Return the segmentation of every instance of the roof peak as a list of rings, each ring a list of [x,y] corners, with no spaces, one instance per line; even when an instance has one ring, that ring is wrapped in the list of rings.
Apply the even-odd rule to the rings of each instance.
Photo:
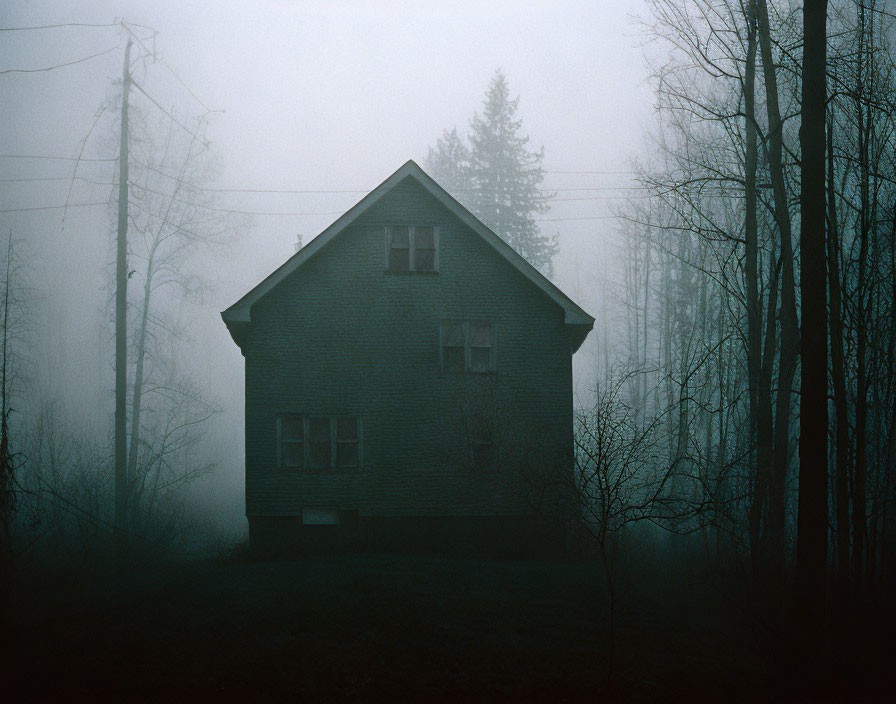
[[[242,345],[235,332],[235,328],[244,328],[251,320],[251,307],[285,278],[296,270],[390,191],[406,177],[412,176],[428,191],[466,225],[479,235],[522,274],[538,287],[564,310],[564,319],[567,324],[593,327],[594,319],[575,303],[554,284],[450,194],[411,158],[406,162],[335,221],[235,303],[220,313],[238,344]]]

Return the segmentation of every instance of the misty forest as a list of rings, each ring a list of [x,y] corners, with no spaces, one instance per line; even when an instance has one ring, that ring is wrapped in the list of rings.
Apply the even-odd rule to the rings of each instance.
[[[83,3],[7,2],[0,11],[0,182],[0,576],[8,701],[292,698],[421,701],[883,701],[892,695],[896,517],[896,3],[886,0],[640,0],[622,3],[223,2],[206,6],[93,0]],[[409,319],[431,308],[438,313],[418,372]],[[400,204],[441,213],[439,222],[388,219]],[[289,305],[311,311],[315,333],[292,332]],[[296,381],[265,372],[288,359],[302,360]],[[362,268],[369,222],[375,277]],[[458,261],[475,274],[451,289]],[[409,477],[404,459],[437,467]],[[544,320],[560,301],[566,325]],[[282,394],[320,401],[285,407]]]

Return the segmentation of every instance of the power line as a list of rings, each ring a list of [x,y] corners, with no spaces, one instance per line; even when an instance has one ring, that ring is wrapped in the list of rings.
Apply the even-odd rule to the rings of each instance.
[[[166,61],[163,58],[159,60],[196,101],[196,102],[208,112],[225,112],[222,110],[213,110],[206,105],[189,87],[180,77]]]
[[[368,194],[370,189],[310,189],[211,187],[201,186],[139,161],[133,161],[135,165],[153,172],[201,192],[218,193],[300,194]],[[538,190],[548,193],[563,193],[572,192],[589,193],[611,191],[639,191],[652,190],[647,186],[634,185],[618,186],[605,186],[557,188],[543,188]],[[53,159],[79,161],[74,157],[43,155],[0,155],[0,157],[14,158]],[[592,197],[557,198],[553,201],[601,200],[613,198],[611,196],[594,196]],[[47,178],[13,179],[0,179],[0,182],[58,180],[67,180],[67,177]],[[97,159],[84,158],[80,161],[114,162],[118,159]],[[472,192],[469,188],[463,192]],[[481,192],[489,189],[477,189]]]
[[[9,154],[0,154],[0,158],[33,159],[56,160],[92,162],[117,162],[119,158],[85,158],[45,155],[31,155]]]
[[[638,173],[634,170],[624,169],[588,170],[557,170],[545,169],[541,172],[552,174],[573,174],[596,175],[628,175]]]
[[[87,23],[66,23],[49,25],[22,27],[14,27],[0,28],[0,32],[23,31],[37,30],[67,27],[112,27],[119,26],[118,22],[114,23],[95,24]]]
[[[97,181],[80,176],[75,176],[71,177],[67,176],[65,177],[50,177],[28,178],[20,178],[0,179],[0,182],[5,183],[35,182],[58,181],[70,181],[72,178],[97,185],[109,186],[110,185],[116,185],[111,182],[105,182]]]
[[[228,193],[262,193],[285,194],[365,194],[371,192],[368,190],[356,189],[358,190],[338,189],[325,190],[323,189],[259,189],[237,188],[216,188],[199,186],[179,177],[167,173],[157,168],[135,160],[134,164],[154,172],[199,191],[205,192]]]
[[[151,27],[126,22],[122,20],[121,25],[140,45],[155,60],[159,60],[172,75],[184,88],[196,102],[208,112],[224,112],[210,109],[180,77],[168,63],[165,59],[157,56],[155,50],[150,50],[136,33],[132,31],[128,25],[139,26],[152,32],[153,39],[159,32]]]
[[[82,203],[54,206],[27,207],[25,208],[0,209],[0,213],[26,212],[31,211],[39,211],[77,207],[99,206],[101,205],[105,206],[110,204],[110,200],[104,202]]]
[[[226,193],[261,193],[284,194],[364,194],[369,193],[370,189],[276,189],[232,188],[216,188],[199,186],[188,181],[141,162],[135,162],[140,166],[173,180],[184,184],[194,189],[205,192]],[[562,188],[542,188],[538,190],[548,193],[559,192],[586,192],[616,190],[648,190],[647,186],[596,186],[592,187]],[[473,190],[483,191],[489,189],[463,189],[464,194]]]
[[[183,124],[168,111],[164,108],[138,84],[135,80],[131,79],[131,83],[161,111],[171,119],[175,123],[196,139],[199,139],[198,135]]]
[[[140,45],[149,55],[155,58],[155,52],[148,49],[140,37],[129,28],[127,23],[122,20],[121,25]],[[147,28],[153,32],[153,36],[157,35],[157,31],[151,28]]]
[[[632,175],[637,172],[629,170],[611,170],[589,171],[581,171],[549,170],[543,170],[543,173],[550,174],[581,175]]]
[[[579,197],[565,198],[555,198],[549,199],[553,202],[591,201],[610,200],[614,200],[624,197],[621,195],[602,195],[600,196]],[[646,198],[650,195],[644,196],[637,196],[637,198]],[[634,191],[638,189],[630,189]]]
[[[44,68],[30,69],[11,69],[0,71],[0,75],[14,73],[27,73],[48,72],[60,68],[70,66],[84,62],[94,58],[108,54],[118,49],[117,45],[105,51],[98,53],[73,61]]]
[[[536,222],[550,222],[573,221],[607,220],[614,220],[619,219],[615,216],[610,215],[606,216],[579,217],[559,218],[543,218],[533,220]]]
[[[343,214],[345,210],[322,212],[298,212],[276,211],[251,211],[236,209],[215,207],[201,204],[181,198],[177,198],[173,195],[131,182],[131,185],[135,188],[159,195],[190,206],[212,211],[237,214],[258,215],[283,216],[313,216],[334,215]]]

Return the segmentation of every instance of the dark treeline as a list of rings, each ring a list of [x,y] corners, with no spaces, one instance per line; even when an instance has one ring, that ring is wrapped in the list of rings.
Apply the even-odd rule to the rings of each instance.
[[[656,91],[657,117],[651,156],[638,165],[639,189],[617,207],[616,251],[604,251],[588,283],[603,294],[592,339],[594,394],[575,413],[574,475],[568,466],[526,477],[532,495],[572,498],[576,510],[551,513],[574,523],[574,534],[601,563],[609,605],[609,681],[613,677],[616,619],[627,557],[642,546],[687,546],[720,582],[737,590],[737,607],[759,623],[772,660],[782,669],[794,663],[784,651],[799,647],[811,666],[829,662],[832,651],[864,653],[861,633],[873,619],[890,618],[896,551],[896,140],[896,11],[884,0],[651,0],[640,25]],[[112,535],[128,534],[131,557],[150,544],[171,553],[196,538],[189,520],[190,486],[216,465],[208,431],[219,407],[215,396],[192,378],[186,359],[200,357],[183,312],[206,287],[207,255],[226,240],[235,223],[203,211],[210,156],[201,117],[190,131],[132,110],[128,320],[126,510],[116,526],[112,485],[114,470],[111,425],[94,430],[70,422],[78,415],[30,388],[37,372],[29,367],[29,269],[16,233],[11,233],[0,264],[0,513],[3,567],[9,575],[20,556],[111,556]],[[543,185],[544,149],[530,149],[506,78],[497,72],[466,134],[446,129],[425,162],[433,176],[541,271],[550,275],[561,240],[542,231],[536,216],[548,212],[552,195]],[[111,303],[108,296],[104,317],[104,356],[111,360]],[[538,465],[537,440],[512,448]],[[561,492],[546,492],[544,482],[563,484]],[[675,562],[672,548],[656,561]]]
[[[826,36],[813,11],[824,13],[823,3],[696,0],[684,3],[656,0],[644,27],[657,57],[654,70],[659,114],[655,158],[642,165],[642,181],[650,197],[630,200],[619,212],[624,219],[617,319],[604,323],[628,331],[614,343],[601,336],[603,358],[619,360],[616,367],[602,366],[603,384],[626,373],[621,396],[645,426],[660,423],[664,448],[657,461],[667,468],[660,521],[669,530],[702,534],[711,556],[747,575],[768,619],[775,623],[795,606],[823,619],[825,599],[832,624],[843,627],[864,607],[886,602],[893,566],[893,501],[896,335],[896,222],[893,19],[882,2],[830,2]]]

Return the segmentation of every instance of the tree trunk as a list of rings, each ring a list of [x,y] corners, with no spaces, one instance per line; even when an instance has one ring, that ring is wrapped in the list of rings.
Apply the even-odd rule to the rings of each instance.
[[[849,422],[843,340],[842,294],[840,280],[840,260],[839,227],[836,204],[835,167],[833,148],[833,119],[830,119],[827,138],[828,158],[827,176],[828,180],[828,235],[827,240],[830,317],[831,372],[833,384],[836,433],[836,517],[837,539],[837,585],[838,613],[844,614],[848,602],[850,542],[849,507]]]
[[[762,317],[758,275],[758,237],[756,180],[758,157],[755,115],[755,67],[757,44],[755,5],[750,1],[746,11],[748,27],[746,63],[743,88],[745,120],[745,274],[747,319],[747,352],[749,391],[749,464],[752,471],[752,486],[749,519],[750,546],[754,576],[758,576],[762,561],[760,548],[762,520],[765,504],[768,465],[760,460],[758,440],[760,383],[762,356]]]
[[[766,89],[766,103],[769,126],[768,157],[774,196],[774,212],[779,231],[781,258],[781,328],[778,389],[775,404],[774,448],[769,498],[769,583],[773,591],[779,591],[782,585],[785,555],[784,544],[786,489],[790,434],[790,400],[800,343],[796,309],[794,269],[790,216],[788,207],[786,183],[783,167],[783,128],[778,99],[777,77],[772,52],[768,12],[766,0],[756,0],[759,20],[759,42]]]
[[[802,157],[800,211],[801,218],[800,245],[802,325],[800,342],[802,358],[800,454],[797,571],[802,632],[808,643],[815,647],[823,641],[825,613],[825,590],[827,555],[827,442],[828,420],[827,397],[827,329],[824,202],[826,75],[826,0],[804,3],[803,13],[804,27],[801,146]]]
[[[864,97],[864,76],[865,26],[864,5],[859,3],[859,46],[857,54],[857,83],[854,97],[856,106],[857,133],[859,146],[860,182],[859,252],[856,298],[856,381],[855,426],[856,452],[854,475],[853,507],[853,551],[852,555],[853,581],[856,594],[861,595],[866,542],[866,517],[867,407],[868,384],[867,371],[867,259],[869,234],[868,189],[869,171],[868,152],[868,134],[862,102]]]

